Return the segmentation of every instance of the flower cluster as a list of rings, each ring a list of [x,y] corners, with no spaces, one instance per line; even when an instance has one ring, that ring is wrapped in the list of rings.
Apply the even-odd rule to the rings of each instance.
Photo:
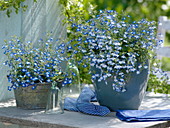
[[[70,54],[69,58],[78,60],[78,64],[86,68],[89,63],[92,68],[96,68],[102,71],[100,73],[96,72],[90,72],[92,75],[92,80],[97,80],[98,82],[105,81],[107,85],[106,79],[113,76],[114,81],[113,85],[113,89],[119,92],[123,92],[127,90],[125,86],[128,74],[134,72],[138,75],[144,69],[149,69],[148,61],[152,56],[156,49],[163,41],[156,40],[156,35],[155,31],[156,29],[155,22],[150,22],[144,19],[137,21],[130,21],[130,16],[126,15],[121,15],[116,12],[112,10],[108,10],[106,11],[100,11],[100,13],[93,18],[81,24],[72,24],[73,29],[77,32],[72,33],[73,39],[67,43],[70,45],[66,48]]]
[[[54,42],[52,38],[50,38],[46,40],[40,39],[37,44],[35,44],[29,41],[27,42],[22,42],[19,38],[15,37],[11,40],[5,42],[7,43],[3,46],[4,52],[8,59],[6,60],[4,64],[8,66],[9,66],[10,70],[9,69],[8,79],[12,84],[12,85],[8,87],[8,90],[14,89],[19,86],[26,87],[32,85],[36,84],[34,83],[50,82],[63,80],[64,76],[64,72],[63,72],[61,64],[64,60],[64,57],[62,57],[62,53],[59,53],[56,47],[54,47]],[[32,89],[35,89],[35,86],[33,86]]]

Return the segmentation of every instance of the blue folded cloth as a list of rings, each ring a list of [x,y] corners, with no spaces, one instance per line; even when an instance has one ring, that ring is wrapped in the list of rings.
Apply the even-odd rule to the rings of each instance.
[[[76,103],[77,99],[68,97],[67,96],[64,100],[64,109],[67,110],[72,111],[79,112],[78,108],[76,107]]]
[[[155,121],[166,121],[170,120],[170,109],[165,109],[167,110],[117,110],[116,115],[120,120],[130,122],[140,122]]]
[[[100,116],[104,116],[110,113],[110,111],[107,107],[93,104],[92,101],[97,101],[95,92],[91,89],[87,87],[84,87],[78,99],[70,98],[71,97],[66,97],[64,103],[64,109],[66,110],[80,112],[87,114]],[[165,121],[170,120],[170,109],[165,109],[167,110],[118,110],[116,111],[116,115],[120,120],[130,122],[139,122],[156,121]]]
[[[104,116],[110,113],[110,111],[107,107],[93,104],[93,103],[90,102],[92,101],[96,101],[96,97],[95,92],[91,89],[87,87],[84,87],[79,97],[77,98],[79,99],[69,98],[70,97],[65,98],[64,105],[64,109],[72,111],[82,112],[83,113],[93,115]]]

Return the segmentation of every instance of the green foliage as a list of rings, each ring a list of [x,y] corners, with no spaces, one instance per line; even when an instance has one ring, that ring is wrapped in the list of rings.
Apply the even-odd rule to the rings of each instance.
[[[170,71],[170,58],[164,57],[162,58],[162,62],[161,66],[162,70],[166,71]]]
[[[148,85],[149,85],[147,89],[149,91],[154,91],[155,93],[159,93],[170,94],[170,88],[169,84],[167,84],[166,80],[167,79],[161,78],[165,80],[160,81],[157,77],[156,75],[152,74],[150,74],[150,78],[153,78],[148,81]]]
[[[25,5],[21,6],[21,3],[27,1],[25,0],[0,0],[0,11],[6,11],[7,16],[10,17],[10,15],[14,7],[16,13],[18,13],[19,9],[21,8],[25,11],[27,7],[27,5]],[[36,2],[36,0],[33,1]]]
[[[147,18],[149,20],[153,20],[157,21],[159,16],[163,15],[170,16],[170,6],[169,8],[164,10],[162,7],[163,6],[165,6],[169,0],[92,0],[92,4],[97,5],[97,10],[104,9],[112,9],[118,12],[124,11],[126,12],[133,17],[133,21],[134,19],[137,20],[143,18]]]
[[[67,35],[69,39],[72,39],[76,36],[73,34],[75,31],[75,29],[74,29],[70,26],[74,23],[79,24],[92,17],[95,12],[94,10],[95,6],[89,3],[89,0],[59,0],[59,2],[63,7],[63,13],[66,17],[64,21],[62,22],[67,23]],[[91,75],[87,72],[89,72],[89,66],[86,68],[82,67],[82,65],[79,65],[78,67],[80,74],[80,79],[82,83],[91,83],[91,79],[90,81]],[[77,59],[77,60],[82,57],[82,55],[78,55],[75,59]]]
[[[88,0],[59,0],[59,3],[63,6],[62,10],[63,8],[63,13],[66,17],[66,20],[65,18],[64,23],[67,23],[67,29],[68,35],[69,35],[71,31],[75,31],[71,29],[71,24],[74,23],[80,24],[82,21],[82,20],[86,19],[86,20],[90,18],[94,12],[94,9],[96,7],[91,4],[90,4]]]
[[[92,12],[94,8],[95,7],[91,4],[90,4],[88,0],[59,0],[59,3],[63,5],[63,12],[67,18],[67,22],[69,22],[69,20],[73,17],[79,18],[74,20],[77,21],[78,24],[81,20],[81,18],[85,19],[83,18],[88,19],[89,17],[89,13],[93,13]]]
[[[148,80],[148,84],[147,89],[149,91],[154,91],[156,93],[161,93],[170,94],[170,85],[167,83],[168,79],[168,78],[165,72],[164,71],[160,71],[158,74],[153,72],[151,73],[149,77],[151,78]],[[153,66],[159,69],[160,69],[160,63],[161,61],[157,59],[152,59],[150,63],[151,67],[153,67]]]

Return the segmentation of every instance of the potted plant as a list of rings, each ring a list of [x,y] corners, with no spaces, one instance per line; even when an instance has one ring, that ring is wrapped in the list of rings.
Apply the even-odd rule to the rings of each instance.
[[[120,14],[112,10],[108,10],[104,11],[101,10],[99,14],[96,15],[88,21],[84,21],[80,24],[72,24],[72,29],[74,32],[70,34],[67,50],[69,58],[77,63],[79,69],[85,69],[91,75],[92,81],[94,85],[97,96],[98,102],[102,105],[107,106],[110,110],[125,109],[138,109],[139,106],[143,98],[147,83],[149,74],[154,70],[157,69],[149,65],[150,60],[155,60],[155,54],[156,48],[163,42],[156,39],[156,22],[152,21],[150,22],[144,19],[137,21],[131,21],[130,15]]]
[[[9,81],[12,84],[8,88],[9,91],[14,90],[17,106],[26,109],[33,109],[44,108],[46,107],[47,99],[47,93],[51,87],[52,82],[57,82],[58,84],[57,86],[61,87],[65,77],[65,72],[63,69],[64,67],[62,62],[64,61],[64,57],[62,57],[61,53],[57,52],[54,42],[52,38],[48,38],[44,40],[40,39],[37,43],[33,44],[35,43],[28,41],[22,42],[18,37],[14,37],[9,41],[5,41],[5,45],[3,46],[4,52],[4,53],[7,57],[7,61],[6,59],[5,64],[9,67],[8,74],[7,76]]]

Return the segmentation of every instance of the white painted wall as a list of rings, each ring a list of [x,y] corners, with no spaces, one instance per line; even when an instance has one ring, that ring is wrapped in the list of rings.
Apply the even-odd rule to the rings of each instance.
[[[3,39],[8,39],[13,35],[21,36],[24,39],[28,41],[29,40],[35,42],[39,39],[46,35],[46,32],[53,32],[53,37],[55,38],[64,36],[65,38],[66,34],[66,30],[63,26],[62,19],[63,21],[63,16],[61,16],[61,10],[58,3],[58,0],[38,0],[37,3],[34,3],[33,0],[27,0],[24,4],[28,5],[28,8],[26,12],[21,12],[18,14],[12,13],[10,18],[8,18],[5,14],[5,12],[0,12],[0,58],[1,56],[0,63],[0,101],[6,100],[10,98],[14,97],[13,92],[11,92],[7,91],[7,87],[10,83],[9,84],[6,77],[7,73],[7,67],[3,66],[2,62],[3,63],[5,59],[5,57],[1,48],[3,44]]]

